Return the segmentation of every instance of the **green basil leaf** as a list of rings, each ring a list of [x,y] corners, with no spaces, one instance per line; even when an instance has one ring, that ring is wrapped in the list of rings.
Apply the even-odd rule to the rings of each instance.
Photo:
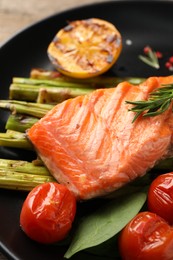
[[[64,256],[65,258],[69,258],[76,253],[80,251],[100,244],[114,236],[138,213],[144,204],[146,200],[146,193],[142,192],[138,192],[128,195],[128,197],[124,196],[124,197],[118,200],[111,200],[111,202],[107,203],[102,207],[81,220],[72,239],[72,241],[67,251]]]
[[[119,235],[121,231],[120,232],[116,234],[116,235],[100,244],[96,246],[88,248],[80,252],[87,252],[96,256],[104,257],[108,259],[106,260],[116,260],[120,259],[120,257],[118,245],[118,241]],[[74,255],[76,256],[81,254],[79,253],[78,253]]]

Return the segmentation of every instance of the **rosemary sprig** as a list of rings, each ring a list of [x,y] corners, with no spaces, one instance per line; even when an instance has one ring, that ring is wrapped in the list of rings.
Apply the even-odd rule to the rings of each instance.
[[[127,104],[131,104],[134,105],[133,107],[128,110],[130,111],[136,112],[132,122],[133,122],[141,115],[144,117],[153,117],[163,113],[164,112],[168,109],[172,101],[173,97],[173,84],[166,84],[168,85],[163,85],[163,87],[158,88],[152,92],[150,94],[148,100],[136,101],[126,101]]]
[[[156,52],[152,50],[152,48],[148,46],[148,47],[145,48],[145,54],[147,55],[143,56],[145,55],[139,55],[139,59],[148,65],[155,68],[155,69],[159,69],[160,67],[159,61],[157,55],[157,53]]]

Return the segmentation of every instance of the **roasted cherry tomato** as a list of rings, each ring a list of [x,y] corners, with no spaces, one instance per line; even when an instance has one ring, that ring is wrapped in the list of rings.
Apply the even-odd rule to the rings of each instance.
[[[69,232],[72,226],[76,211],[76,200],[73,194],[64,186],[57,183],[50,182],[39,185],[32,190],[28,195],[23,205],[20,216],[20,223],[21,227],[26,234],[32,239],[38,242],[43,243],[53,243],[64,239]]]
[[[173,259],[173,228],[163,219],[159,216],[153,213],[149,212],[142,212],[137,214],[122,231],[119,238],[119,243],[120,253],[123,260],[169,260]]]
[[[63,74],[76,78],[87,78],[99,75],[107,71],[117,60],[121,52],[122,48],[122,38],[120,33],[113,24],[105,20],[94,18],[83,20],[78,20],[70,22],[67,26],[58,31],[58,32],[48,47],[48,55],[51,61],[57,69]]]
[[[168,173],[160,175],[151,183],[148,194],[148,207],[149,211],[156,213],[167,221],[172,225],[173,223],[173,172],[169,173]]]

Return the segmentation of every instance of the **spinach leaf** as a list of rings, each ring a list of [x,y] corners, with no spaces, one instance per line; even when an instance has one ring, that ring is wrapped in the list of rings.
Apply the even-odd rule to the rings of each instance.
[[[120,259],[119,249],[118,244],[118,240],[120,232],[116,234],[116,235],[102,243],[96,246],[88,248],[80,252],[85,252],[89,253],[93,255],[107,258],[107,260],[116,260]],[[75,254],[75,256],[81,254],[79,253],[77,254]]]
[[[102,207],[81,220],[72,239],[72,241],[67,251],[64,256],[65,258],[69,258],[76,253],[80,251],[100,244],[114,236],[138,213],[144,204],[146,200],[146,192],[137,192],[123,197],[118,200],[112,200],[108,202],[104,202],[103,208]]]

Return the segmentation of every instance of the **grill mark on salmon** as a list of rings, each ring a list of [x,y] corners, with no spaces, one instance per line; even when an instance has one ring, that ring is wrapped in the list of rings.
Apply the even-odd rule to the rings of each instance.
[[[151,92],[155,89],[161,87],[161,84],[166,84],[173,83],[173,76],[166,77],[151,77],[143,83],[138,86],[134,86],[127,82],[120,83],[117,87],[108,89],[99,89],[88,95],[82,96],[67,100],[57,105],[43,118],[27,131],[27,136],[33,144],[38,154],[57,181],[67,186],[75,195],[80,200],[84,200],[104,195],[117,189],[138,177],[142,176],[160,160],[171,155],[173,122],[173,117],[171,108],[158,116],[154,117],[140,117],[132,124],[134,113],[128,110],[131,106],[124,101],[129,100],[146,100]]]

